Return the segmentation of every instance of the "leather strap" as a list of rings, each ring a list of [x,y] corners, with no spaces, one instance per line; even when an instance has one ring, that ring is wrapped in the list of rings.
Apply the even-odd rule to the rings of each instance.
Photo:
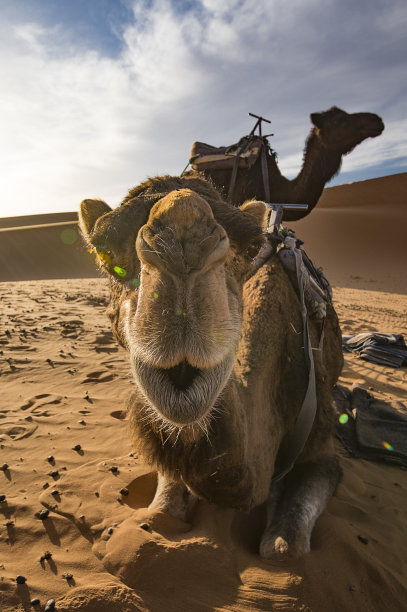
[[[231,177],[227,198],[229,202],[231,202],[235,185],[239,163],[240,156],[243,150],[243,148],[241,148],[238,152],[235,158]]]
[[[263,183],[265,196],[265,201],[270,203],[270,191],[269,182],[268,169],[267,160],[266,145],[263,139],[263,143],[261,151],[261,163]]]
[[[264,139],[263,140],[261,150],[261,166],[265,199],[266,203],[270,201],[270,193],[268,172],[267,157],[266,145]],[[248,146],[250,142],[250,135],[245,143],[244,143],[238,151],[236,155],[234,163],[230,182],[229,187],[227,199],[231,202],[233,195],[236,179],[239,166],[239,160],[241,155]]]
[[[309,335],[307,312],[304,296],[304,286],[301,268],[302,268],[302,251],[295,247],[294,252],[296,263],[296,272],[300,295],[303,326],[303,335],[305,359],[306,364],[309,374],[307,390],[293,430],[283,441],[278,452],[276,463],[277,469],[272,479],[272,483],[278,482],[292,469],[297,459],[303,450],[310,434],[315,418],[317,407],[316,387],[314,362],[311,343]]]

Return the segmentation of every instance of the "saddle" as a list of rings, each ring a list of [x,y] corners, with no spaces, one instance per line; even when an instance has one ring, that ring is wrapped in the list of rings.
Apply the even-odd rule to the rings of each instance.
[[[237,143],[227,146],[217,147],[201,142],[193,142],[190,154],[190,162],[192,169],[196,171],[211,170],[233,169],[236,162],[238,168],[251,168],[259,156],[264,143],[263,137],[252,135],[242,137]]]
[[[332,290],[329,282],[324,275],[322,269],[315,266],[302,247],[303,242],[295,236],[295,232],[284,226],[280,226],[279,231],[266,232],[267,239],[253,261],[253,271],[255,271],[265,263],[273,253],[277,253],[280,260],[298,296],[303,292],[306,310],[310,318],[323,322],[327,314],[327,304],[332,302]],[[300,263],[295,256],[297,249],[301,254]],[[302,289],[298,286],[301,278]]]

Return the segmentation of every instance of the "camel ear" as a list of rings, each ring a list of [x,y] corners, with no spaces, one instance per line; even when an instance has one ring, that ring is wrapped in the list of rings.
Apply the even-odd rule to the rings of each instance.
[[[245,202],[240,206],[240,210],[247,212],[253,216],[256,220],[259,225],[263,228],[266,219],[267,211],[267,207],[265,203],[261,201],[254,200],[250,200]]]
[[[312,124],[320,129],[321,129],[323,124],[323,113],[312,113],[310,116],[311,122],[314,123]]]
[[[98,218],[108,212],[112,210],[105,202],[100,200],[86,199],[81,202],[80,206],[79,219],[79,223],[83,233],[87,238],[93,229]]]

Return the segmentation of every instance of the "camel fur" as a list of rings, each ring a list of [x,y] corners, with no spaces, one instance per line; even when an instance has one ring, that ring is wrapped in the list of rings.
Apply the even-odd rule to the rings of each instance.
[[[327,307],[322,351],[314,350],[318,407],[311,435],[293,470],[277,485],[271,485],[280,443],[293,429],[308,383],[303,346],[300,301],[278,257],[273,255],[258,269],[253,268],[253,257],[264,241],[261,225],[267,207],[261,202],[248,202],[239,209],[224,201],[218,191],[202,177],[193,174],[180,177],[158,177],[132,189],[119,207],[113,211],[102,201],[85,200],[81,205],[80,222],[85,239],[96,250],[98,263],[109,276],[111,295],[109,315],[117,341],[128,351],[136,385],[128,405],[130,432],[136,449],[159,473],[157,493],[150,507],[159,508],[187,520],[196,498],[246,511],[267,501],[268,520],[259,550],[264,557],[300,555],[310,550],[311,529],[338,484],[340,469],[333,447],[334,417],[331,392],[342,368],[341,336],[337,317],[331,303]],[[312,346],[318,348],[321,329],[316,321],[309,320]]]

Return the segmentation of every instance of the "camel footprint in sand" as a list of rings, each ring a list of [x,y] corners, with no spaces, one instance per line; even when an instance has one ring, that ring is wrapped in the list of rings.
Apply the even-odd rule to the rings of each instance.
[[[31,436],[38,429],[38,424],[32,422],[31,417],[27,417],[16,423],[15,418],[11,421],[2,421],[0,424],[0,441],[9,439],[18,440]],[[26,400],[25,403],[20,406],[20,410],[29,411],[31,415],[38,417],[49,417],[54,415],[55,411],[50,410],[45,406],[57,405],[62,403],[62,396],[50,394],[40,394]],[[7,418],[8,411],[3,411],[0,418]]]
[[[52,411],[44,407],[48,406],[57,405],[62,403],[62,395],[46,394],[39,394],[33,397],[26,400],[24,404],[19,408],[24,411],[29,410],[30,413],[36,416],[43,416],[47,417],[52,416],[56,414],[55,410]]]
[[[0,422],[0,442],[7,440],[8,437],[12,440],[18,440],[29,437],[35,432],[39,425],[32,423],[28,423],[16,424],[14,420],[9,422]]]
[[[102,369],[96,371],[88,372],[85,377],[81,382],[82,384],[87,383],[95,383],[110,382],[117,376],[111,372]]]

